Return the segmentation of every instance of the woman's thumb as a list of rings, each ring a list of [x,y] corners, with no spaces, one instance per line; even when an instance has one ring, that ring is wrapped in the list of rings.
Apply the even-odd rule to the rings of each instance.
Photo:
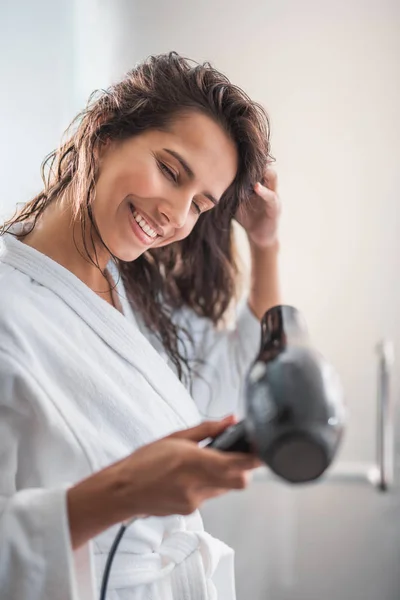
[[[237,419],[233,414],[221,420],[215,421],[205,421],[198,426],[179,431],[168,437],[192,440],[190,441],[199,442],[209,437],[215,437],[224,431],[228,427],[236,423]]]

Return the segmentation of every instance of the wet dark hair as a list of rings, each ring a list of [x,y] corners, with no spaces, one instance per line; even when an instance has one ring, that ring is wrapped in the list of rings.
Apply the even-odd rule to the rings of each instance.
[[[74,215],[81,222],[82,232],[91,231],[92,248],[84,247],[88,258],[96,263],[93,232],[99,234],[91,210],[99,168],[99,150],[104,142],[124,140],[150,129],[165,129],[182,114],[197,111],[213,119],[233,141],[238,151],[238,170],[234,181],[213,210],[201,214],[193,230],[186,239],[161,248],[150,249],[133,262],[124,262],[115,258],[122,276],[130,302],[148,327],[162,342],[181,379],[190,374],[191,367],[183,345],[179,343],[183,332],[172,317],[177,309],[187,307],[216,324],[221,320],[235,294],[238,270],[235,257],[232,222],[239,206],[246,204],[255,183],[262,180],[267,165],[271,162],[268,118],[263,108],[208,63],[197,64],[173,52],[151,57],[134,68],[118,83],[92,96],[85,110],[77,116],[67,131],[67,140],[47,157],[42,166],[44,189],[17,214],[4,224],[1,232],[5,233],[13,224],[33,220],[33,228],[38,218],[53,201],[68,191],[74,200]]]

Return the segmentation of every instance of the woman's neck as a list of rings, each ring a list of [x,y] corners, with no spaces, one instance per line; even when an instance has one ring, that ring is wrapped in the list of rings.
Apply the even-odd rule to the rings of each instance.
[[[83,242],[81,223],[74,221],[70,205],[59,202],[49,206],[39,218],[35,227],[32,232],[21,238],[21,241],[44,254],[70,271],[94,291],[111,302],[110,285],[104,274],[110,256],[101,245],[101,243],[96,243],[97,236],[94,231],[93,238],[95,240],[97,259],[95,254],[89,232],[86,233],[86,246],[94,259],[99,265],[100,269],[87,258],[87,251]]]

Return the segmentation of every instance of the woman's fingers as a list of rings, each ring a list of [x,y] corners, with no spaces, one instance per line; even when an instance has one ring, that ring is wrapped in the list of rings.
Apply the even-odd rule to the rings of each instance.
[[[239,489],[243,487],[243,481],[246,481],[247,472],[260,466],[260,462],[258,458],[252,455],[223,452],[217,450],[207,449],[202,449],[198,468],[203,476],[204,482],[211,486],[226,488]]]
[[[236,423],[237,421],[234,415],[231,415],[219,421],[206,421],[195,427],[176,432],[169,437],[188,440],[196,442],[199,442],[207,438],[213,438],[220,434],[228,427]]]
[[[274,169],[270,168],[267,168],[262,182],[261,183],[266,187],[276,193],[277,192],[278,184],[278,178],[277,173]]]

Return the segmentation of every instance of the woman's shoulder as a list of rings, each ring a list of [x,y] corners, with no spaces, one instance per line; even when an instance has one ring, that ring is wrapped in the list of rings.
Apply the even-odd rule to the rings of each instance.
[[[15,301],[19,298],[21,298],[21,292],[28,293],[34,282],[27,274],[11,265],[6,262],[2,261],[0,255],[0,302],[7,303],[11,300]]]
[[[8,405],[14,410],[24,412],[30,410],[23,399],[25,391],[31,386],[33,369],[31,368],[34,363],[36,344],[32,343],[32,339],[40,335],[41,325],[40,316],[35,309],[35,305],[31,300],[30,288],[35,284],[26,274],[0,260],[0,403],[3,407]]]
[[[3,310],[14,305],[15,302],[18,302],[24,299],[33,283],[32,279],[26,274],[12,266],[4,262],[0,259],[0,307],[1,305],[0,317],[1,317]]]
[[[40,321],[43,316],[35,299],[40,290],[38,290],[38,285],[33,279],[23,272],[0,260],[0,346],[3,347],[8,344],[11,344],[12,340],[18,333],[22,336],[27,334],[27,324],[30,328],[35,324],[39,327]]]

